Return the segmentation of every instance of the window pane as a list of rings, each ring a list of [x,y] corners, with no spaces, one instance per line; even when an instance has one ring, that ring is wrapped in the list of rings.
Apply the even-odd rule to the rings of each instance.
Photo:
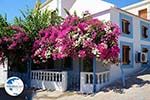
[[[129,64],[130,62],[130,50],[129,46],[123,46],[123,47],[122,51],[123,49],[122,54],[123,52],[122,57],[123,57],[122,60],[123,64]]]
[[[139,11],[139,16],[145,19],[147,19],[147,9],[144,9]]]
[[[130,24],[127,20],[123,19],[122,20],[122,32],[127,34],[131,33],[129,31],[129,24]]]
[[[142,26],[142,36],[145,38],[149,37],[147,36],[147,32],[148,28],[146,26]]]

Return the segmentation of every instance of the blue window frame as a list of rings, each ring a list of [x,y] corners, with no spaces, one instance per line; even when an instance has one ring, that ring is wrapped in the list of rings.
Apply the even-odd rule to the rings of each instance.
[[[133,58],[134,60],[133,53],[133,43],[132,43],[121,41],[120,44],[120,54],[121,60],[122,64],[121,62],[121,67],[126,68],[132,68],[134,63],[132,62],[134,62]],[[124,49],[123,51],[125,45],[125,47],[129,47],[129,53],[128,51],[129,55],[125,55],[124,53]],[[123,62],[125,58],[123,57],[125,56],[130,57],[128,59],[130,60],[126,63]]]
[[[149,26],[150,28],[150,24],[142,21],[140,21],[140,33],[141,35],[140,36],[141,40],[148,41],[150,41],[150,30]]]
[[[122,34],[121,35],[126,37],[133,38],[133,26],[132,17],[122,13],[120,13],[119,17],[120,15],[120,22],[121,32]],[[125,32],[125,30],[126,30],[126,31]]]

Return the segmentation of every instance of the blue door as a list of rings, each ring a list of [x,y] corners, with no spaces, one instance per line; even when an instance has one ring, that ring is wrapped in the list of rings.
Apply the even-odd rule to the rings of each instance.
[[[80,91],[80,72],[70,71],[68,73],[68,90],[73,91]]]
[[[79,60],[79,66],[76,66],[76,68],[75,69],[73,68],[73,64],[72,64],[72,69],[68,71],[68,90],[70,90],[70,91],[80,91],[80,68],[81,68],[81,60]],[[76,70],[75,70],[76,69]]]

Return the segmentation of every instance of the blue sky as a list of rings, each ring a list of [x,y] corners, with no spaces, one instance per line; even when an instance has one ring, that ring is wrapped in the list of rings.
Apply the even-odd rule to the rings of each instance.
[[[28,7],[29,8],[33,8],[36,1],[37,0],[0,0],[0,14],[5,15],[5,14],[7,15],[8,21],[12,22],[14,17],[17,16],[21,16],[20,11],[20,10],[24,10]],[[118,6],[119,7],[123,7],[130,4],[131,4],[142,0],[106,0],[104,1],[110,2]],[[41,0],[42,2],[46,0]]]
[[[118,7],[123,7],[137,2],[141,1],[143,0],[104,0],[106,1],[114,4]]]
[[[6,13],[8,20],[8,21],[12,22],[14,17],[17,16],[21,16],[20,10],[26,10],[26,8],[33,8],[36,2],[36,0],[0,0],[0,14],[5,15]],[[46,0],[42,0],[40,1],[44,1]]]

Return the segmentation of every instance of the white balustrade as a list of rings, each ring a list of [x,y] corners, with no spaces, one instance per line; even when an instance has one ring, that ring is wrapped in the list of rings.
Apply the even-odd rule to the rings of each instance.
[[[103,84],[109,82],[109,71],[105,71],[107,72],[102,72],[96,73],[96,84]],[[86,75],[84,75],[85,77],[85,84],[93,84],[93,73],[91,72],[83,72],[81,73]]]
[[[35,70],[36,71],[31,71],[31,87],[45,89],[55,90],[64,91],[67,89],[67,72],[57,72],[49,71]]]
[[[81,76],[80,87],[80,91],[86,93],[92,93],[93,91],[93,73],[91,72],[81,72]],[[110,71],[104,71],[106,72],[102,72],[96,73],[96,89],[97,91],[101,89],[101,88],[109,83],[110,77]]]
[[[38,80],[49,81],[58,82],[62,82],[62,72],[58,72],[44,71],[32,71],[31,74],[31,79]]]

